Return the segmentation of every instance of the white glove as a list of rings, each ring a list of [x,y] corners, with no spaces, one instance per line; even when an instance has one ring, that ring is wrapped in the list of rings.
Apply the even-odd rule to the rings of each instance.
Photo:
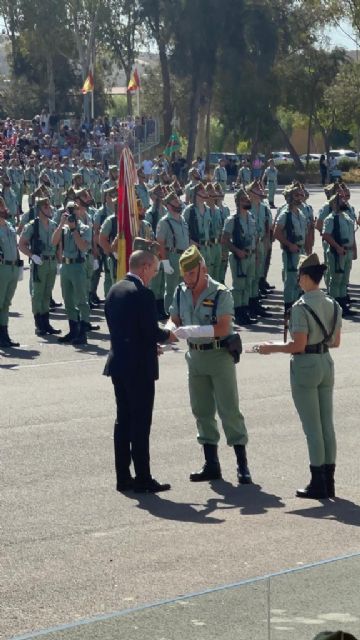
[[[95,271],[99,269],[99,261],[95,258],[93,262],[93,271]]]
[[[176,337],[185,339],[188,338],[214,338],[214,325],[187,325],[189,326],[179,327],[172,332],[176,335]]]
[[[174,270],[171,265],[169,261],[170,260],[161,260],[165,274],[172,275],[174,274]]]
[[[115,260],[118,260],[118,253],[117,252],[113,252],[112,255],[114,256]]]
[[[59,275],[61,271],[62,268],[62,264],[61,263],[57,263],[57,275]]]
[[[43,262],[39,255],[34,254],[32,254],[31,259],[33,263],[39,266],[40,266],[44,263]]]

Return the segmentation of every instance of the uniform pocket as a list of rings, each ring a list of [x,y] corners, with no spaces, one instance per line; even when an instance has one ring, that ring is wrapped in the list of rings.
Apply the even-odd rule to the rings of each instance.
[[[311,388],[319,385],[323,377],[322,367],[318,356],[310,357],[306,355],[302,356],[298,356],[291,360],[290,365],[290,370],[291,378],[296,385]]]

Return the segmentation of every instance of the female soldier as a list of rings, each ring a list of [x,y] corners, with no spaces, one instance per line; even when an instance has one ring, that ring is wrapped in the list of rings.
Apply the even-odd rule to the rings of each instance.
[[[291,354],[290,377],[292,396],[306,436],[310,461],[311,480],[307,487],[296,492],[297,497],[317,499],[335,498],[334,478],[336,453],[336,441],[333,420],[334,363],[327,349],[340,346],[341,309],[338,303],[320,290],[319,285],[327,265],[321,264],[316,253],[301,259],[298,270],[299,283],[304,293],[291,309],[290,325],[291,341],[284,345],[262,344],[255,348],[260,354],[283,353]]]

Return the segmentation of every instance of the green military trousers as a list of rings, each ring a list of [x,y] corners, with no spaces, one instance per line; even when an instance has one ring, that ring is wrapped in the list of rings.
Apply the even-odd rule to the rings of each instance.
[[[117,282],[117,261],[113,255],[112,254],[106,258],[107,267],[109,272],[109,276],[111,284],[109,285],[111,286]]]
[[[86,264],[85,263],[62,264],[61,273],[61,286],[65,309],[67,315],[69,320],[89,322],[90,308],[88,298],[88,287],[86,269]]]
[[[87,293],[89,298],[89,296],[91,291],[91,283],[93,272],[93,266],[94,260],[93,256],[91,252],[90,252],[86,254],[85,264],[86,276]]]
[[[153,292],[156,300],[163,300],[165,293],[165,276],[163,268],[161,264],[160,265],[159,270],[157,274],[152,279],[150,283],[149,287]]]
[[[97,291],[97,287],[98,287],[102,271],[104,271],[104,293],[105,297],[106,297],[112,285],[112,282],[106,256],[102,252],[98,258],[99,265],[98,269],[94,270],[91,277],[91,293],[95,294]]]
[[[233,254],[230,254],[229,260],[232,276],[232,293],[234,301],[234,308],[248,306],[252,288],[252,284],[255,274],[255,258],[254,254],[246,258],[239,260],[236,259]]]
[[[218,241],[214,243],[209,247],[209,267],[208,269],[210,277],[214,279],[215,281],[220,282],[221,272],[222,250],[221,243]]]
[[[347,248],[345,256],[339,256],[330,250],[329,249],[327,258],[328,262],[328,291],[331,296],[336,299],[346,297],[347,293],[347,287],[349,283],[350,273],[352,265],[352,260],[353,254],[352,250],[348,249]]]
[[[228,446],[233,446],[237,444],[247,445],[248,437],[244,419],[239,409],[239,401],[235,367],[232,356],[223,348],[206,351],[189,350],[186,354],[186,359],[188,366],[188,380],[191,408],[196,421],[198,432],[197,440],[201,444],[217,444],[220,438],[219,432],[215,415],[217,411],[223,426]]]
[[[172,268],[174,269],[174,274],[164,274],[165,284],[165,288],[164,305],[166,313],[169,313],[169,309],[172,303],[174,295],[175,290],[178,285],[182,279],[180,275],[179,260],[181,254],[174,252],[168,252],[168,259]]]
[[[224,283],[225,283],[226,274],[228,266],[229,258],[229,252],[227,248],[223,245],[222,244],[221,265],[220,263],[219,276],[219,282]]]
[[[268,199],[270,204],[274,204],[274,200],[277,186],[277,183],[274,181],[269,181],[267,182],[268,192]]]
[[[15,266],[0,264],[0,326],[8,326],[9,310],[18,282],[18,274],[19,270],[18,266]]]
[[[44,260],[42,265],[31,264],[31,294],[32,310],[33,314],[45,314],[49,312],[52,293],[55,282],[57,270],[57,262],[55,257],[48,260]]]
[[[329,353],[322,354],[303,354],[293,356],[290,362],[290,377],[292,396],[306,437],[309,452],[310,464],[314,466],[321,466],[325,464],[334,464],[336,459],[336,442],[333,419],[333,403],[334,369],[333,361]]]
[[[250,298],[257,298],[259,294],[259,284],[260,278],[264,277],[265,261],[265,246],[263,240],[259,241],[256,249],[255,262],[255,274],[251,284],[251,293]]]
[[[284,285],[284,302],[287,304],[292,304],[298,299],[301,292],[298,282],[298,271],[297,269],[301,253],[290,253],[286,251],[282,251],[283,269],[282,273]]]

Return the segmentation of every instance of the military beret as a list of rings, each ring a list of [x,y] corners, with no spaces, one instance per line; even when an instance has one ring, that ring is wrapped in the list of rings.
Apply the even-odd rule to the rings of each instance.
[[[335,193],[340,190],[340,187],[339,183],[332,183],[324,187],[325,194],[326,194],[328,198]]]
[[[235,204],[239,204],[238,203],[241,198],[245,198],[249,201],[248,195],[244,188],[240,187],[235,193],[234,196]]]
[[[195,245],[192,245],[186,249],[180,256],[179,263],[181,275],[184,275],[185,273],[190,271],[200,264],[203,260],[201,253]]]
[[[153,254],[157,256],[159,251],[160,245],[155,241],[149,240],[139,237],[135,237],[133,241],[133,251],[141,250],[142,251],[148,251]]]
[[[330,206],[335,205],[338,203],[338,198],[339,194],[337,193],[335,193],[329,198],[328,203]]]
[[[81,178],[82,180],[83,176],[81,173],[77,172],[73,174],[73,179],[77,178]]]
[[[160,184],[156,184],[150,189],[149,190],[149,194],[154,196],[161,197],[163,196],[163,190],[161,185]]]
[[[221,183],[215,182],[214,185],[214,187],[217,192],[219,196],[222,195],[224,195],[224,193],[220,184]]]
[[[198,180],[201,180],[201,176],[199,170],[195,167],[191,167],[188,173],[188,175],[191,177]]]
[[[71,200],[69,200],[66,205],[66,209],[71,208],[76,208],[76,206],[77,206],[75,202]]]
[[[163,200],[163,203],[166,205],[173,201],[175,198],[178,202],[179,200],[179,199],[175,191],[171,190],[170,190],[166,195]]]
[[[115,187],[111,187],[109,188],[104,190],[103,193],[105,196],[116,197],[117,195],[117,188]]]
[[[45,197],[38,197],[35,199],[35,203],[38,208],[39,206],[39,208],[45,204],[49,204],[49,198]]]
[[[264,191],[263,188],[259,181],[257,180],[253,180],[252,182],[247,185],[246,190],[248,193],[251,192],[260,191],[263,195]]]
[[[110,165],[109,168],[109,172],[115,171],[115,170],[117,171],[118,170],[118,166],[116,165]]]

